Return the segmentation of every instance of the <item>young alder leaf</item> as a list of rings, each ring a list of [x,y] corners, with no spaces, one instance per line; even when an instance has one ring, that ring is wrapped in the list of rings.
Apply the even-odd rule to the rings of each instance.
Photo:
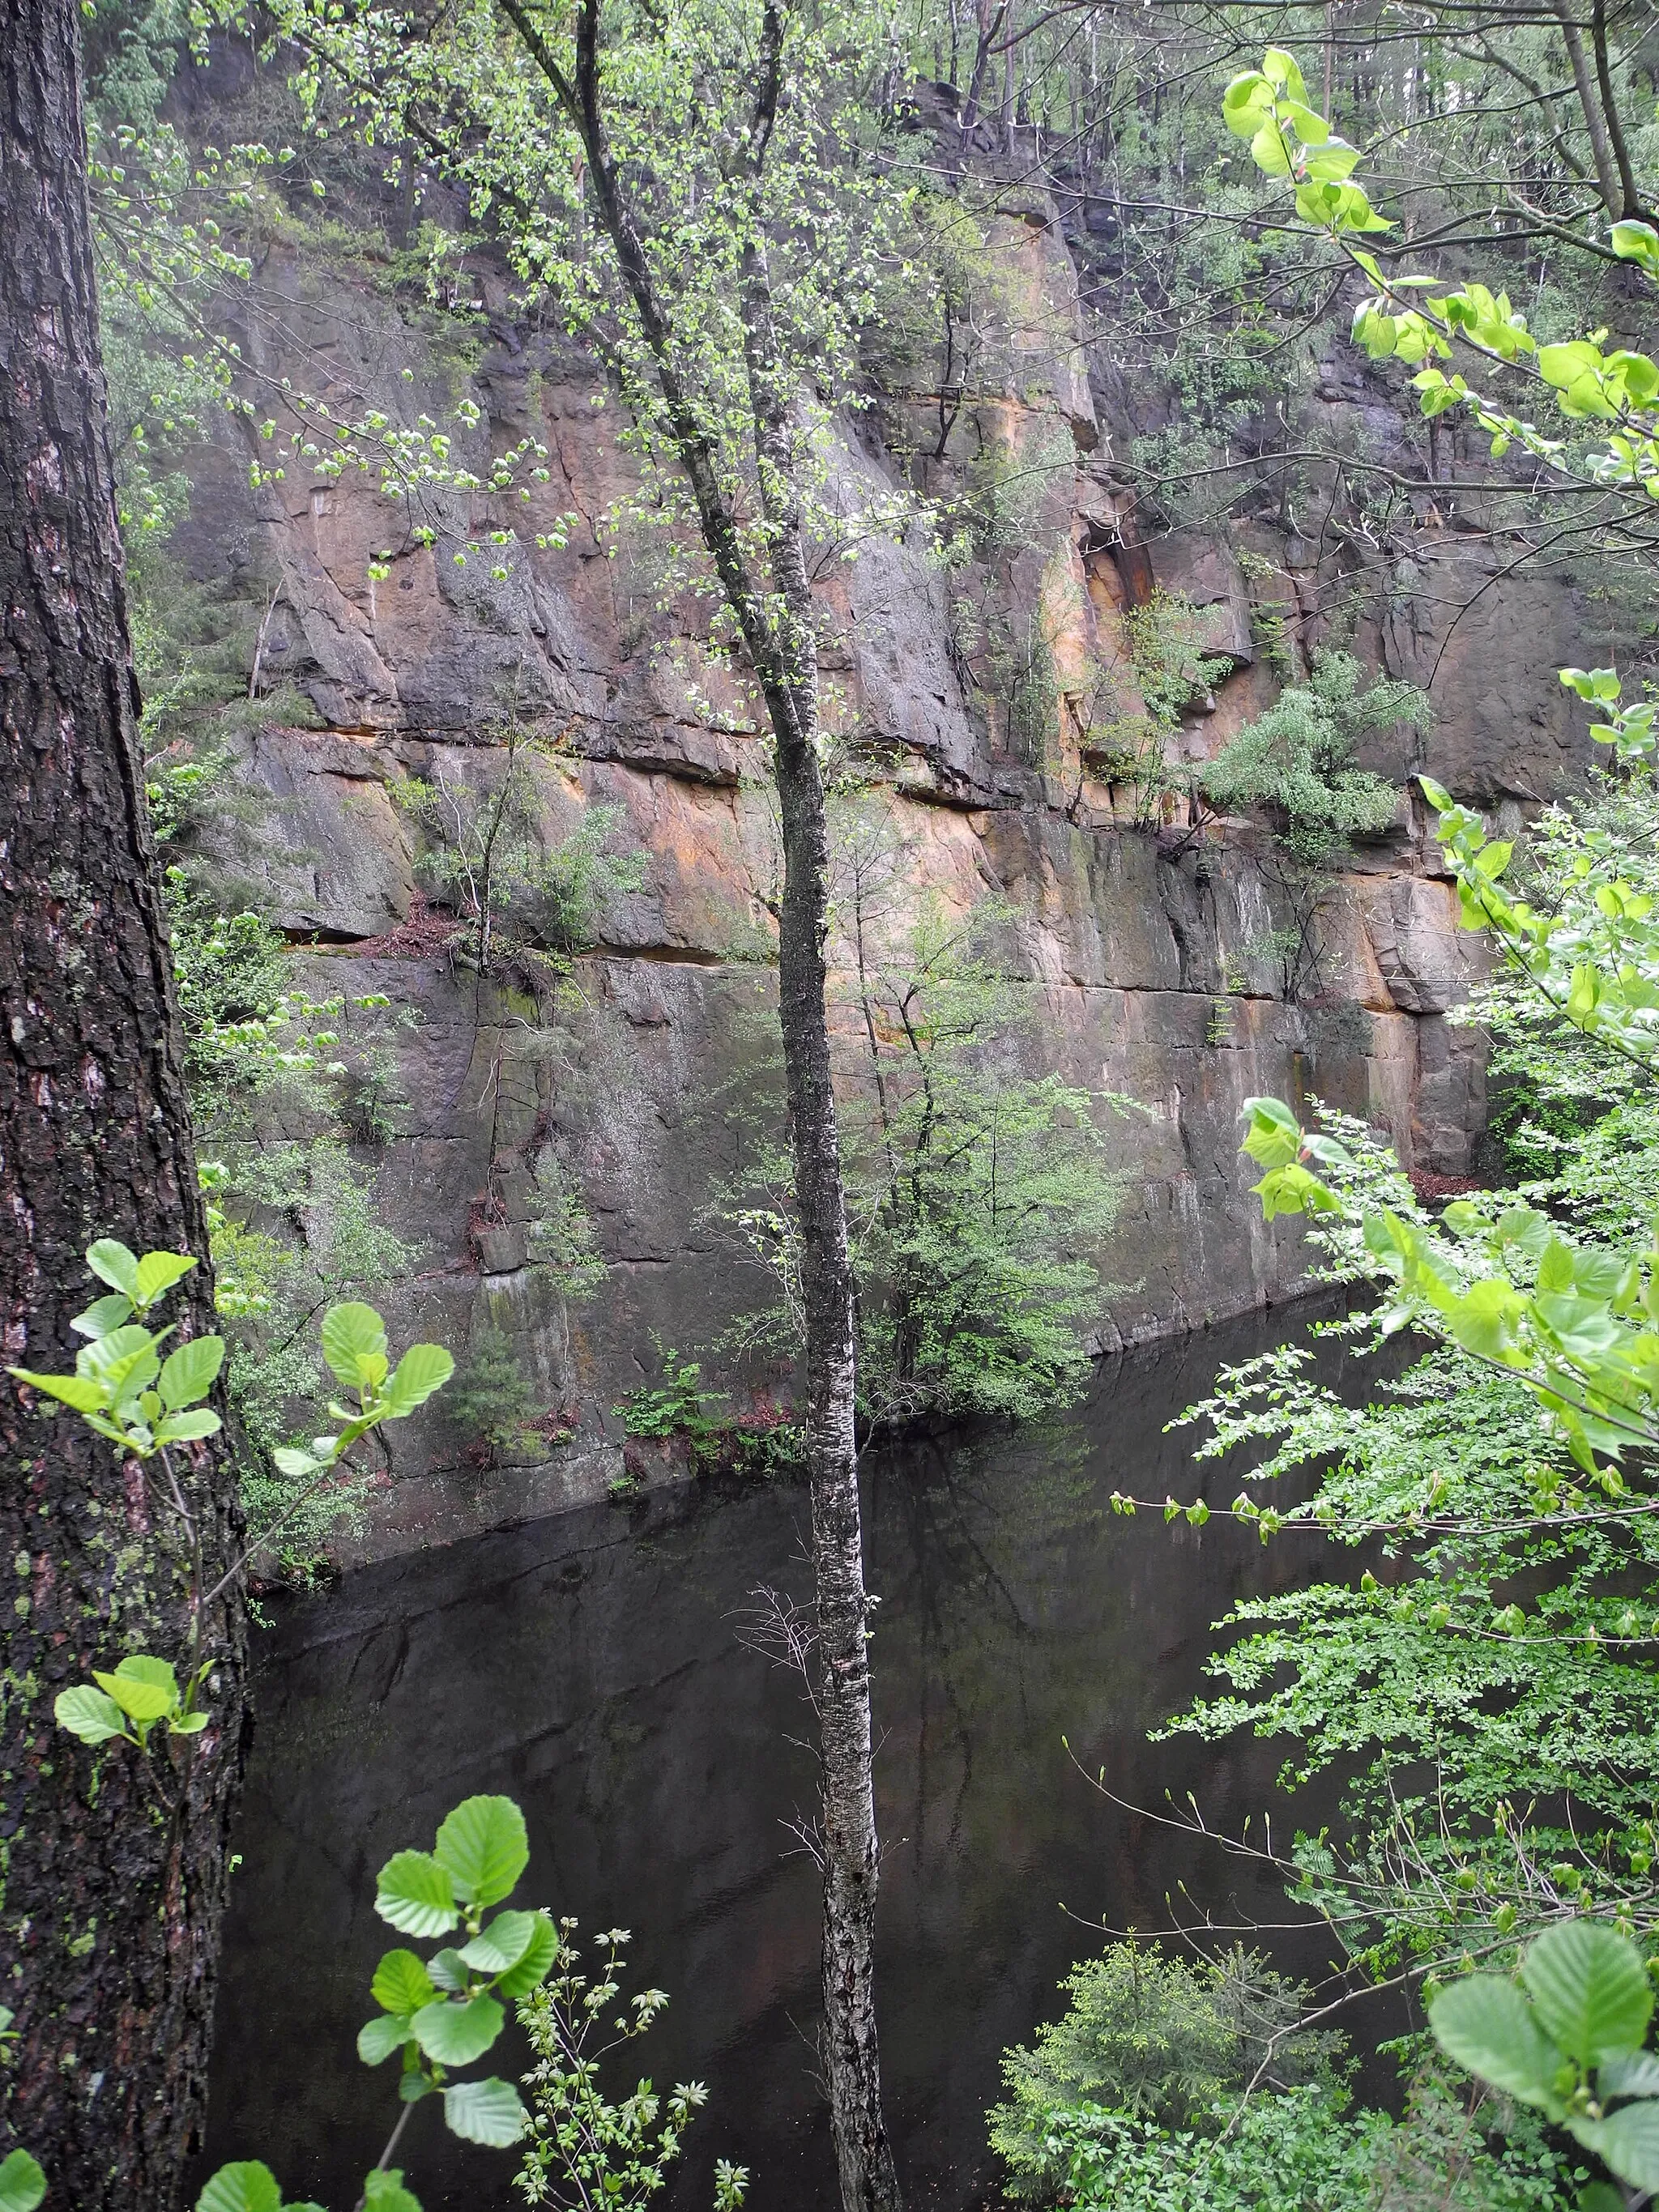
[[[383,1954],[371,1982],[371,1996],[388,2013],[409,2015],[429,2001],[434,1994],[434,1985],[422,1962],[413,1952],[400,1948]]]
[[[528,1862],[529,1850],[525,1820],[514,1801],[501,1796],[476,1796],[458,1805],[440,1826],[435,1844],[435,1856],[453,1879],[456,1893],[466,1901],[483,1907],[500,1902],[512,1892]]]
[[[1646,2051],[1639,2051],[1628,2056],[1613,2060],[1601,2066],[1597,2079],[1598,2097],[1604,2104],[1616,2098],[1659,2098],[1659,2056]]]
[[[1655,2003],[1640,1955],[1633,1943],[1605,1924],[1577,1918],[1559,1923],[1535,1939],[1522,1961],[1521,1977],[1535,2003],[1540,2025],[1554,2042],[1583,2067],[1591,2067],[1640,2048]]]
[[[197,1266],[194,1257],[160,1250],[146,1254],[137,1264],[133,1300],[139,1306],[148,1305]],[[116,1287],[125,1290],[127,1286],[122,1283]]]
[[[536,1924],[530,1942],[518,1962],[499,1978],[495,1984],[497,1994],[512,2001],[524,1996],[544,1982],[557,1954],[557,1937],[550,1917],[544,1911],[532,1916]]]
[[[138,1289],[139,1263],[135,1255],[119,1241],[107,1239],[97,1241],[84,1255],[90,1270],[100,1279],[136,1304]]]
[[[404,2046],[412,2033],[408,2015],[383,2014],[368,2021],[359,2031],[356,2045],[359,2059],[368,2066],[377,2066]]]
[[[441,1996],[417,2011],[410,2025],[423,2053],[441,2064],[459,2067],[471,2063],[491,2046],[500,2033],[505,2020],[504,2007],[493,1997],[481,1994],[460,2003]]]
[[[209,1409],[198,1407],[167,1415],[155,1431],[157,1443],[195,1441],[219,1433],[222,1425],[219,1415]]]
[[[13,2150],[0,2165],[0,2212],[33,2212],[46,2195],[46,2179],[41,2167],[30,2153],[21,2148]]]
[[[1581,2143],[1595,2152],[1619,2178],[1645,2192],[1659,2190],[1659,2104],[1644,2101],[1624,2106],[1601,2122],[1569,2121],[1570,2130]]]
[[[453,1358],[446,1348],[431,1343],[410,1346],[387,1382],[384,1392],[391,1418],[404,1418],[447,1383],[454,1371]]]
[[[402,2169],[377,2169],[366,2177],[362,2200],[365,2212],[422,2212],[419,2202],[403,2185]]]
[[[1606,2182],[1595,2182],[1582,2189],[1577,2200],[1577,2212],[1626,2212],[1624,2192]]]
[[[107,1393],[101,1383],[89,1377],[72,1375],[48,1376],[12,1366],[6,1370],[17,1380],[70,1406],[72,1409],[85,1414],[99,1410],[107,1402]]]
[[[272,1458],[279,1472],[294,1479],[302,1479],[320,1472],[323,1464],[305,1450],[292,1447],[283,1446],[273,1449]]]
[[[331,1307],[321,1323],[320,1340],[325,1360],[337,1380],[347,1387],[358,1388],[366,1381],[376,1383],[384,1379],[387,1338],[380,1315],[373,1308],[358,1301]],[[379,1374],[372,1372],[375,1362],[380,1363]]]
[[[193,1735],[204,1732],[209,1724],[210,1716],[205,1711],[198,1710],[188,1714],[169,1718],[170,1732],[175,1735]]]
[[[164,1363],[156,1384],[164,1404],[170,1411],[177,1411],[202,1399],[211,1388],[219,1373],[225,1357],[225,1341],[222,1337],[211,1335],[191,1340],[176,1346]]]
[[[274,2175],[263,2162],[253,2160],[226,2164],[210,2179],[198,2201],[197,2212],[283,2212],[281,2191]]]
[[[1449,1985],[1429,2006],[1429,2023],[1437,2040],[1450,2057],[1491,2084],[1559,2119],[1565,2110],[1553,2085],[1562,2064],[1562,2054],[1544,2033],[1531,2007],[1513,1984],[1498,1975],[1476,1974]]]
[[[428,1972],[435,1990],[453,1993],[462,1991],[467,1987],[470,1978],[468,1966],[461,1953],[455,1948],[447,1948],[434,1954],[427,1962]]]
[[[122,1710],[105,1692],[88,1685],[80,1685],[59,1693],[54,1703],[54,1716],[58,1725],[88,1743],[94,1744],[126,1734]]]
[[[451,2132],[465,2140],[494,2148],[507,2148],[518,2141],[527,2124],[527,2115],[514,2087],[495,2076],[481,2081],[448,2085],[444,2090],[445,2119]]]
[[[458,1954],[465,1966],[478,1972],[493,1976],[503,1973],[520,1962],[536,1933],[538,1916],[530,1911],[511,1911],[500,1914]]]
[[[415,1850],[398,1852],[380,1869],[377,1882],[376,1911],[401,1932],[425,1939],[444,1934],[457,1923],[455,1893],[449,1873],[428,1854]]]
[[[95,1301],[80,1315],[71,1320],[70,1326],[78,1334],[94,1340],[126,1323],[133,1310],[131,1300],[122,1293],[115,1292]]]
[[[94,1669],[94,1680],[123,1711],[137,1722],[149,1723],[162,1717],[179,1702],[177,1684],[169,1668],[165,1683],[125,1671],[131,1662],[125,1662],[113,1674]]]

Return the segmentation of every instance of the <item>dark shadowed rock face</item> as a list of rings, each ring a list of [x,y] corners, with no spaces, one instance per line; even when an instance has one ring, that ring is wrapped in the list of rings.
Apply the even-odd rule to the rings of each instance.
[[[250,360],[349,410],[449,416],[462,396],[483,409],[475,459],[532,433],[550,448],[550,479],[515,515],[516,544],[465,553],[495,518],[452,495],[431,547],[413,544],[366,476],[247,489],[245,453],[222,452],[204,473],[186,540],[192,566],[268,603],[260,683],[301,690],[326,727],[268,729],[245,743],[244,773],[270,799],[249,813],[237,857],[329,991],[383,992],[419,1022],[398,1034],[407,1126],[380,1161],[378,1203],[422,1255],[414,1278],[382,1287],[395,1324],[461,1343],[485,1321],[507,1334],[539,1394],[576,1415],[574,1443],[483,1476],[447,1463],[442,1429],[411,1421],[368,1543],[381,1553],[593,1498],[622,1468],[613,1401],[656,1370],[653,1334],[687,1352],[707,1348],[760,1286],[708,1217],[712,1195],[754,1138],[745,1112],[773,1092],[773,907],[780,865],[763,745],[744,691],[708,647],[706,610],[690,594],[665,599],[662,546],[642,524],[603,520],[636,479],[591,364],[556,339],[511,326],[505,284],[477,271],[487,313],[472,356],[444,357],[382,297],[272,252],[243,341]],[[931,491],[957,491],[991,456],[1028,487],[1014,526],[950,575],[915,542],[878,544],[822,585],[833,726],[891,789],[917,895],[958,912],[992,891],[1019,908],[1015,951],[1032,1012],[1027,1059],[1139,1102],[1110,1137],[1127,1179],[1098,1339],[1106,1349],[1285,1297],[1301,1279],[1298,1235],[1263,1226],[1236,1151],[1240,1102],[1252,1093],[1320,1094],[1388,1129],[1408,1166],[1461,1174],[1484,1123],[1484,1057],[1474,1035],[1448,1022],[1479,969],[1414,801],[1328,898],[1312,996],[1288,1005],[1267,939],[1283,922],[1250,825],[1140,824],[1091,731],[1139,708],[1125,612],[1158,590],[1182,592],[1201,611],[1203,648],[1231,671],[1191,712],[1175,750],[1199,763],[1275,696],[1261,618],[1307,596],[1294,540],[1237,548],[1212,537],[1137,544],[1090,386],[1067,249],[1041,194],[1000,220],[1005,327],[987,337],[976,399],[945,420],[930,362],[847,434],[835,479],[850,491],[895,483],[904,450]],[[395,787],[439,765],[463,781],[496,770],[509,710],[558,741],[563,763],[538,766],[544,836],[560,841],[597,805],[616,810],[615,846],[644,856],[641,887],[617,899],[554,1011],[455,968],[405,921],[416,892],[418,836]],[[1474,586],[1449,534],[1428,530],[1358,640],[1374,665],[1432,686],[1437,728],[1383,738],[1367,763],[1401,780],[1424,767],[1474,801],[1532,803],[1581,767],[1589,743],[1553,672],[1575,653],[1576,599],[1565,582],[1508,583],[1453,620]],[[564,1302],[533,1233],[554,1188],[577,1191],[596,1221],[606,1276],[590,1299]],[[1006,678],[1008,639],[1041,640],[1044,679],[1036,712]],[[568,544],[537,549],[563,516]]]

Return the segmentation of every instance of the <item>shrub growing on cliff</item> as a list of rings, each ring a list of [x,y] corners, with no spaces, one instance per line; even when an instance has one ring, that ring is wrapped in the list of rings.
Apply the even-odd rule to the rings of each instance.
[[[1396,810],[1400,794],[1387,781],[1353,764],[1353,751],[1362,735],[1403,722],[1424,730],[1432,714],[1425,695],[1411,684],[1380,679],[1361,691],[1361,665],[1346,653],[1316,651],[1310,682],[1287,689],[1267,711],[1223,749],[1203,773],[1203,793],[1222,811],[1262,810],[1274,831],[1267,872],[1290,908],[1294,933],[1284,958],[1285,995],[1297,996],[1318,973],[1316,916],[1331,876],[1340,865],[1352,838],[1384,830]]]
[[[427,831],[428,842],[419,865],[440,897],[459,908],[465,957],[485,975],[501,963],[553,979],[567,972],[570,955],[591,945],[610,898],[641,888],[643,862],[638,854],[618,857],[607,848],[622,817],[616,807],[590,807],[579,828],[564,840],[550,840],[544,815],[545,796],[538,771],[561,764],[549,742],[527,733],[514,718],[503,730],[504,760],[499,769],[434,759],[430,774],[396,787],[398,800]]]
[[[851,789],[836,802],[834,970],[842,1134],[848,1192],[848,1230],[858,1291],[860,1407],[872,1422],[994,1414],[1028,1419],[1072,1401],[1086,1376],[1107,1291],[1098,1259],[1116,1214],[1122,1180],[1111,1164],[1102,1117],[1125,1102],[1025,1068],[1052,1057],[1054,1042],[1033,1012],[1031,989],[998,947],[1018,925],[1018,911],[994,899],[957,915],[914,891],[915,854],[890,799]],[[800,1339],[799,1260],[786,1155],[763,1141],[753,1165],[723,1192],[718,1217],[771,1278],[772,1298],[732,1332],[738,1347],[792,1356]]]

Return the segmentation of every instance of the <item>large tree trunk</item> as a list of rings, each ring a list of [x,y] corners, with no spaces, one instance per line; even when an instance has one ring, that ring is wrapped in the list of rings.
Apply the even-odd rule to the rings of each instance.
[[[115,520],[88,216],[76,0],[0,0],[0,1283],[6,1361],[50,1370],[72,1363],[70,1319],[96,1291],[82,1255],[100,1233],[144,1249],[205,1250],[153,852],[145,823],[120,548]],[[202,2110],[230,1819],[242,1754],[243,1653],[240,1597],[231,1595],[205,1625],[213,1724],[188,1753],[81,1747],[53,1725],[56,1692],[132,1649],[180,1656],[190,1633],[184,1547],[133,1468],[66,1412],[49,1420],[7,1381],[0,1384],[0,1554],[16,1570],[5,1628],[6,1694],[0,1705],[0,1830],[6,1853],[0,1998],[16,2013],[16,2057],[0,2068],[7,2141],[33,2150],[62,2212],[170,2212]],[[181,1474],[214,1580],[235,1554],[228,1474],[202,1449]],[[206,1262],[177,1294],[173,1312],[188,1332],[213,1326]]]

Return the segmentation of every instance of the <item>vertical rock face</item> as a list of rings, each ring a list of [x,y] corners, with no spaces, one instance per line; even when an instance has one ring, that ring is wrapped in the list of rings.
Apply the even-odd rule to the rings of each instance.
[[[365,475],[313,482],[300,467],[251,495],[242,453],[222,452],[202,474],[186,539],[191,566],[264,603],[259,688],[309,699],[321,728],[266,727],[242,741],[241,772],[265,798],[244,823],[237,860],[327,991],[381,994],[419,1019],[398,1033],[406,1126],[380,1157],[377,1203],[422,1254],[416,1277],[386,1290],[400,1321],[463,1344],[485,1321],[507,1334],[542,1395],[572,1409],[576,1442],[483,1478],[448,1466],[441,1428],[415,1435],[369,1540],[384,1549],[587,1496],[618,1464],[606,1408],[657,1366],[651,1340],[707,1352],[760,1284],[711,1206],[755,1139],[749,1109],[775,1093],[771,966],[778,860],[763,744],[743,689],[710,646],[707,605],[678,586],[661,535],[616,510],[637,480],[592,362],[514,322],[504,283],[484,267],[469,351],[447,356],[376,292],[272,252],[240,340],[258,369],[356,415],[377,406],[400,422],[478,405],[477,457],[531,435],[549,447],[549,481],[515,505],[514,544],[475,549],[503,516],[478,499],[439,495],[422,544]],[[1273,623],[1308,591],[1295,539],[1137,538],[1090,385],[1072,264],[1051,204],[1035,191],[1001,207],[984,240],[994,281],[971,323],[887,365],[882,403],[845,427],[831,478],[850,498],[908,482],[950,501],[959,553],[941,562],[922,538],[878,539],[822,583],[833,721],[849,758],[890,788],[915,896],[957,913],[994,894],[1016,910],[1008,940],[1030,1011],[1026,1063],[1133,1102],[1109,1126],[1126,1185],[1098,1339],[1107,1347],[1281,1297],[1301,1279],[1298,1237],[1263,1227],[1236,1152],[1240,1103],[1252,1093],[1324,1097],[1386,1129],[1410,1168],[1459,1175],[1484,1124],[1483,1057],[1474,1033],[1448,1023],[1479,963],[1411,800],[1330,891],[1314,983],[1287,1004],[1261,828],[1190,824],[1185,802],[1145,799],[1125,746],[1144,713],[1130,617],[1160,592],[1189,602],[1213,689],[1189,708],[1171,751],[1199,764],[1275,696],[1286,661]],[[550,846],[607,807],[614,848],[642,856],[638,888],[615,898],[553,1012],[451,964],[418,908],[419,836],[396,791],[410,776],[497,775],[509,714],[557,741],[560,760],[536,769]],[[1571,650],[1576,610],[1566,586],[1508,586],[1454,629],[1438,574],[1457,549],[1426,537],[1388,604],[1361,623],[1358,648],[1379,670],[1434,684],[1437,729],[1382,741],[1366,763],[1402,782],[1422,767],[1477,802],[1547,797],[1588,750],[1553,677]],[[605,1274],[596,1296],[567,1304],[537,1231],[556,1189],[578,1194],[595,1220]]]

